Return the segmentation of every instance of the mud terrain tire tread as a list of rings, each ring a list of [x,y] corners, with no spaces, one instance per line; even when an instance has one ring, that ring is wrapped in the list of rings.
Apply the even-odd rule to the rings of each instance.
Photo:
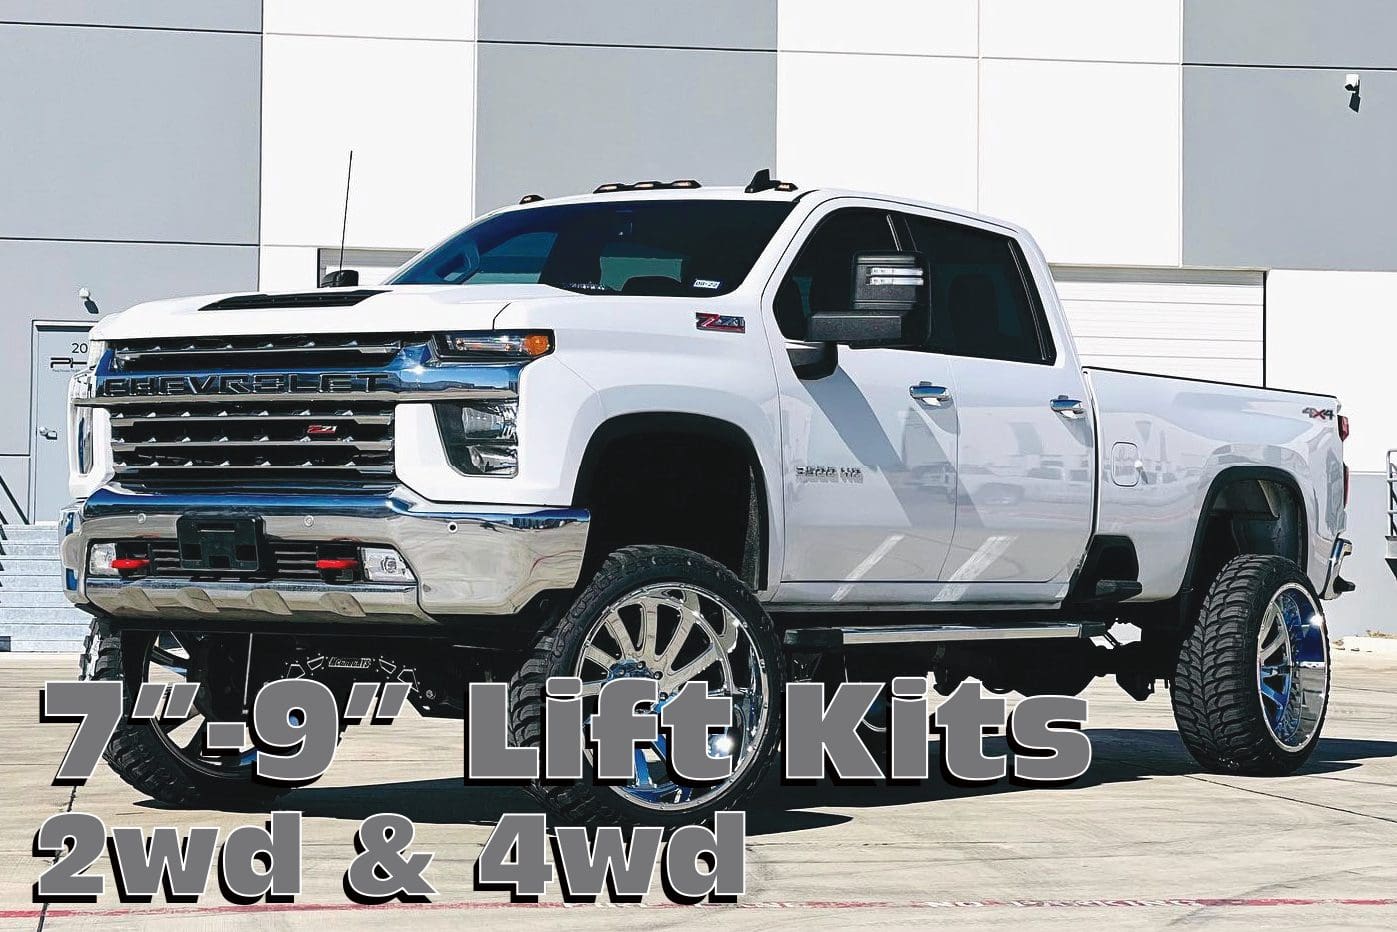
[[[1289,583],[1300,584],[1314,597],[1309,581],[1295,562],[1275,555],[1242,555],[1225,564],[1208,591],[1197,623],[1182,643],[1171,692],[1177,727],[1187,749],[1204,769],[1213,773],[1261,776],[1282,776],[1292,773],[1304,763],[1317,743],[1322,720],[1315,736],[1305,747],[1295,751],[1284,749],[1271,737],[1262,713],[1257,688],[1257,636],[1263,613],[1278,588]]]

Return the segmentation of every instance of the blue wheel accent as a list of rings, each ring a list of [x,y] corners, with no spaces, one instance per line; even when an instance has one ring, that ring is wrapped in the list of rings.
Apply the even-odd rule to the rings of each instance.
[[[1271,737],[1284,749],[1293,750],[1305,747],[1315,736],[1322,719],[1327,696],[1329,665],[1324,617],[1310,594],[1300,586],[1290,583],[1274,595],[1261,620],[1257,642],[1257,687],[1262,710]]]

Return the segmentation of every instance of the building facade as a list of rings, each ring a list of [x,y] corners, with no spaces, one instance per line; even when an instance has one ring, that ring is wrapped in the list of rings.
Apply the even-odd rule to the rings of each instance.
[[[1397,203],[1397,6],[1385,0],[1351,0],[1340,9],[1316,0],[862,0],[395,0],[0,0],[0,275],[7,285],[0,332],[0,525],[50,522],[64,499],[64,388],[94,320],[143,300],[180,294],[311,287],[340,254],[370,280],[479,214],[534,192],[548,196],[587,191],[603,181],[693,177],[706,184],[741,183],[763,166],[800,185],[876,189],[1011,218],[1033,230],[1055,268],[1065,305],[1088,362],[1186,376],[1338,393],[1354,427],[1346,452],[1354,473],[1350,520],[1358,550],[1349,570],[1360,588],[1332,608],[1336,632],[1391,626],[1392,579],[1381,560],[1386,507],[1385,449],[1397,445],[1397,416],[1385,398],[1386,350],[1397,343],[1397,254],[1386,224]]]

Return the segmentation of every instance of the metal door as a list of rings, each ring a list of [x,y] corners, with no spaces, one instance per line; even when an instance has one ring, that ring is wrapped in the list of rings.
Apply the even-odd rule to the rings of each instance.
[[[71,500],[68,488],[69,462],[68,458],[69,426],[67,407],[67,390],[70,377],[86,367],[90,325],[36,322],[33,332],[31,357],[30,520],[37,523],[57,521],[59,510]]]

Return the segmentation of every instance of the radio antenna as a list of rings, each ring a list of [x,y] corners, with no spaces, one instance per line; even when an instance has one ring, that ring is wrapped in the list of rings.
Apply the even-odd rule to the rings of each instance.
[[[353,149],[348,152],[348,161],[346,177],[346,188],[344,200],[344,207],[342,225],[342,232],[338,267],[343,270],[349,201],[352,173]]]

